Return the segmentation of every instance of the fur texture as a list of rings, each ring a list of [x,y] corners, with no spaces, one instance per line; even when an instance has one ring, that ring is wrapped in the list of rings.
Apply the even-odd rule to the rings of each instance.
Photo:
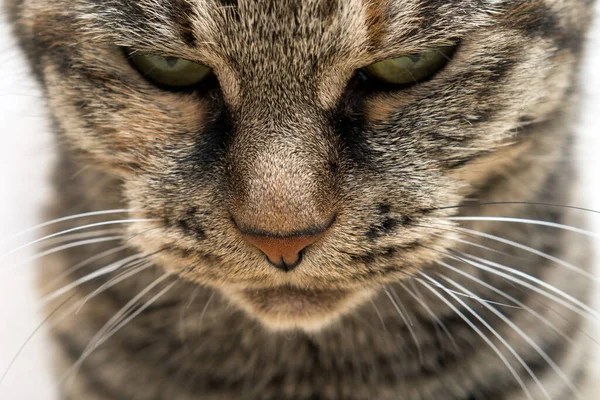
[[[570,110],[576,98],[576,78],[581,46],[593,2],[581,0],[303,0],[136,0],[10,0],[7,5],[18,35],[44,88],[55,122],[61,157],[56,173],[56,200],[50,215],[59,216],[94,210],[128,208],[130,218],[149,220],[126,224],[128,248],[89,264],[97,269],[137,253],[156,264],[98,294],[75,316],[66,317],[54,330],[63,366],[77,365],[77,374],[64,389],[65,400],[152,399],[506,399],[537,398],[573,398],[571,385],[580,386],[586,374],[580,340],[582,318],[571,309],[485,268],[464,253],[527,273],[586,303],[591,280],[544,257],[510,245],[507,241],[522,243],[585,270],[590,262],[586,245],[572,234],[541,226],[481,221],[456,223],[446,218],[454,215],[527,218],[574,225],[580,215],[570,209],[525,203],[571,204],[576,174],[560,162],[571,151]],[[448,65],[430,80],[403,90],[373,89],[356,71],[375,62],[450,44],[458,47]],[[197,91],[171,92],[154,86],[129,65],[123,48],[189,59],[212,67],[216,76]],[[260,251],[243,240],[240,232],[247,229],[285,237],[330,224],[326,234],[303,252],[301,265],[287,273],[271,266]],[[171,273],[140,299],[140,305],[175,281],[174,286],[79,363],[77,359],[106,321],[165,271]],[[109,244],[70,250],[48,258],[42,273],[42,284],[81,260],[112,248]],[[473,300],[474,296],[500,303],[511,302],[490,287],[501,291],[526,307],[497,307],[530,341],[495,313]],[[73,300],[82,299],[98,286],[89,282],[74,289]],[[469,310],[474,308],[502,339],[492,334]],[[554,360],[567,379],[563,379],[535,346]],[[470,233],[465,228],[501,237],[504,243]],[[463,295],[457,299],[420,273]],[[90,272],[81,270],[63,279],[65,285]],[[476,330],[454,311],[463,311]],[[501,341],[507,340],[522,362]],[[83,225],[79,219],[64,228]]]

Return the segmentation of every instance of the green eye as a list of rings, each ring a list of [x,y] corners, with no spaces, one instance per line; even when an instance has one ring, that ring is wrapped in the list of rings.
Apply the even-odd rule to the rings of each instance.
[[[139,53],[132,53],[129,57],[135,66],[145,77],[158,84],[167,86],[180,88],[190,86],[198,83],[210,75],[212,69],[204,65],[192,62],[181,58]]]
[[[439,47],[430,49],[422,53],[381,61],[368,66],[365,69],[370,75],[378,79],[387,83],[399,85],[408,85],[420,82],[432,76],[446,65],[453,53],[454,47]]]

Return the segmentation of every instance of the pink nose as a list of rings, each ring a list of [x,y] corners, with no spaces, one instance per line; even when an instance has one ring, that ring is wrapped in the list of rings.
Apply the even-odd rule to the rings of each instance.
[[[290,271],[294,268],[301,262],[302,250],[317,241],[323,235],[324,231],[316,234],[292,236],[285,237],[265,235],[243,234],[243,238],[249,243],[261,250],[266,256],[269,262],[278,268],[286,272]]]

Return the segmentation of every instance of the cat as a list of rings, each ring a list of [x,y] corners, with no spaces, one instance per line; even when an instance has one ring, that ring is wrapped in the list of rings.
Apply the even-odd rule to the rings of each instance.
[[[586,213],[570,206],[577,188],[577,170],[559,161],[573,150],[572,118],[576,110],[578,69],[593,2],[582,0],[257,0],[8,0],[6,6],[16,34],[44,91],[54,125],[58,154],[46,240],[64,237],[74,246],[44,258],[39,280],[56,345],[57,375],[64,400],[163,399],[366,399],[576,399],[588,380],[584,321],[599,314],[587,304],[595,282],[589,243],[579,238]]]

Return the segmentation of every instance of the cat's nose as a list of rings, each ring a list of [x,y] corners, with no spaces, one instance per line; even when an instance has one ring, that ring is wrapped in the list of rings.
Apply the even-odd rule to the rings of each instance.
[[[243,239],[263,252],[270,263],[279,269],[288,272],[295,268],[302,261],[302,252],[305,248],[319,240],[323,235],[327,228],[306,230],[307,234],[298,234],[287,236],[263,234],[242,233]]]

